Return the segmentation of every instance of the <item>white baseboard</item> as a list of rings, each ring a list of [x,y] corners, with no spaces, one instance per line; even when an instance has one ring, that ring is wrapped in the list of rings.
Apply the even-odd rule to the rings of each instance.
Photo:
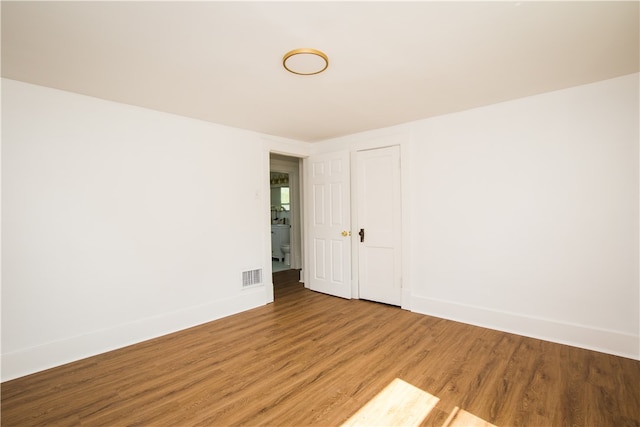
[[[581,325],[560,322],[547,319],[524,316],[519,314],[492,310],[480,307],[465,305],[437,299],[422,297],[413,295],[411,306],[412,311],[418,313],[525,336],[611,354],[633,359],[640,360],[640,337],[615,331],[599,329]]]
[[[401,308],[405,310],[412,311],[412,298],[411,291],[408,289],[403,288],[402,290],[401,299],[402,303],[401,304]]]
[[[206,304],[129,323],[91,333],[33,347],[2,355],[2,382],[54,367],[141,342],[218,319],[266,304],[264,287],[244,291],[241,295],[234,297],[211,302]]]

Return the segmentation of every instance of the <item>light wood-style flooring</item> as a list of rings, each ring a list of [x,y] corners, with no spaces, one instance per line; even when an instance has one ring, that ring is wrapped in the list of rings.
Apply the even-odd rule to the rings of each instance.
[[[486,329],[404,311],[396,307],[359,300],[345,300],[306,290],[294,279],[296,271],[278,273],[275,303],[139,344],[3,383],[1,399],[1,423],[3,427],[40,425],[139,426],[339,426],[351,418],[349,425],[358,425],[356,413],[370,401],[374,407],[382,396],[398,399],[397,420],[407,420],[407,410],[425,410],[415,424],[439,426],[490,423],[499,426],[640,426],[640,362],[632,360]],[[371,415],[360,424],[372,425],[379,415]]]

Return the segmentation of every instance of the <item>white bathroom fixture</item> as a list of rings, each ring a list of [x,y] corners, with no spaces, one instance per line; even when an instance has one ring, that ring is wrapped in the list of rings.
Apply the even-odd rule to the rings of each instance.
[[[285,265],[290,266],[290,244],[288,243],[281,245],[281,250],[284,255],[284,261]]]
[[[271,237],[272,258],[282,262],[285,260],[285,255],[282,249],[283,245],[289,245],[290,241],[290,225],[286,224],[271,224]]]

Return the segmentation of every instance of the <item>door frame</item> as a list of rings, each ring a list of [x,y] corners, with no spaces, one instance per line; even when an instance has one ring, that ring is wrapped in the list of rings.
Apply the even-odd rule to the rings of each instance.
[[[403,219],[402,214],[404,210],[402,206],[403,195],[402,188],[402,147],[398,144],[394,144],[381,147],[366,148],[357,150],[351,152],[351,166],[352,170],[351,179],[351,194],[356,193],[356,196],[351,198],[351,220],[353,232],[352,247],[352,269],[355,270],[352,291],[354,298],[360,298],[360,251],[362,247],[359,241],[358,232],[358,226],[361,222],[359,217],[360,197],[357,193],[359,186],[359,154],[394,147],[398,147],[399,163],[400,161],[398,178],[400,186],[399,191],[400,205],[399,230],[394,235],[394,239],[399,236],[400,240],[399,252],[400,266],[401,305],[403,302],[402,292],[403,276],[403,270],[402,266],[403,256]]]
[[[275,137],[265,136],[261,136],[261,140],[263,144],[262,162],[263,176],[261,190],[256,193],[256,197],[261,198],[263,213],[263,251],[264,255],[263,262],[263,277],[265,305],[274,302],[274,288],[272,278],[273,276],[271,260],[271,206],[270,193],[271,189],[270,182],[270,154],[275,154],[302,159],[309,156],[311,151],[311,145],[307,144]],[[299,187],[301,195],[300,200],[300,217],[301,261],[302,268],[301,277],[301,282],[305,271],[305,233],[304,228],[305,224],[304,213],[304,182],[302,179],[302,166],[300,165],[298,177]]]
[[[351,171],[357,171],[357,152],[384,148],[392,146],[400,146],[400,168],[401,226],[400,235],[401,241],[401,285],[402,289],[401,304],[402,309],[411,310],[410,267],[408,254],[411,243],[411,234],[410,201],[409,197],[411,184],[410,179],[410,151],[411,133],[404,131],[389,131],[373,137],[359,134],[357,140],[352,141],[350,145],[351,163]],[[357,236],[357,230],[353,229],[351,234],[356,236],[352,241],[352,298],[360,299],[359,286],[359,271],[358,267],[359,255],[359,240]],[[352,173],[351,186],[351,202],[352,228],[358,224],[357,207],[357,178]]]

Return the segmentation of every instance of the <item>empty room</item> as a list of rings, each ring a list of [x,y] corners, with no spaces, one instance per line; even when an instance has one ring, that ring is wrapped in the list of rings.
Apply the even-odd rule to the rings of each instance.
[[[351,2],[1,1],[1,425],[6,426],[118,425],[169,426],[640,426],[640,1]]]

